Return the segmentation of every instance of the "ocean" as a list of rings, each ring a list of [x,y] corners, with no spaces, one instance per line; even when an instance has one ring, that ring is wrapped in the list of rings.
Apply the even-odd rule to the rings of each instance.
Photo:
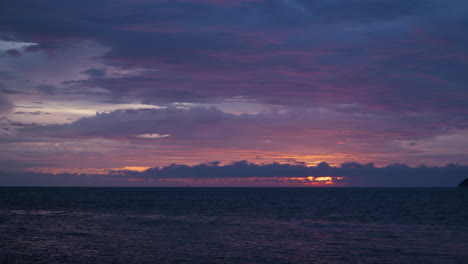
[[[4,187],[0,190],[0,263],[228,263],[338,263],[342,264],[353,263],[444,263],[468,263],[468,188],[456,188],[60,188],[40,188]]]

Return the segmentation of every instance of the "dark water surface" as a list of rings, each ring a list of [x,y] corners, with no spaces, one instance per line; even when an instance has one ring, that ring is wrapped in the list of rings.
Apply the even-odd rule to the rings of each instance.
[[[0,188],[0,263],[269,263],[459,263],[468,264],[468,189],[454,188],[21,188]]]

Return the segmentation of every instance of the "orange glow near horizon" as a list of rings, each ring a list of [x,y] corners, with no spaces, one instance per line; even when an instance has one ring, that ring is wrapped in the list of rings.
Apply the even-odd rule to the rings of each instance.
[[[332,181],[332,177],[317,177],[316,176],[315,181]]]
[[[336,152],[313,155],[307,154],[307,152],[317,152],[321,153],[324,151],[318,150],[292,150],[284,151],[252,150],[229,148],[187,147],[176,149],[165,146],[161,146],[156,149],[144,146],[140,146],[136,149],[129,148],[127,152],[116,151],[115,147],[119,147],[122,145],[114,146],[114,142],[97,142],[91,141],[87,143],[90,147],[96,145],[106,153],[101,156],[81,156],[78,158],[70,158],[70,156],[52,157],[47,157],[41,158],[40,163],[49,164],[57,164],[54,166],[47,166],[35,167],[28,169],[37,172],[57,174],[61,173],[80,174],[106,174],[110,171],[128,170],[132,171],[141,172],[149,168],[162,167],[174,164],[181,164],[191,166],[215,161],[219,161],[221,166],[228,165],[241,160],[246,160],[250,163],[259,164],[270,164],[274,162],[282,164],[303,164],[304,166],[311,167],[317,166],[320,162],[326,162],[332,167],[338,167],[342,162],[353,161],[363,164],[370,162],[370,158],[351,153]],[[385,162],[377,161],[375,166],[385,165]]]
[[[336,184],[334,180],[339,180],[337,181],[343,180],[343,177],[329,177],[331,176],[317,177],[309,176],[307,177],[290,177],[292,178],[287,177],[283,177],[277,178],[282,180],[286,182],[295,181],[302,184],[307,185],[332,185]]]
[[[127,167],[120,168],[116,168],[113,170],[126,170],[133,171],[142,172],[152,167],[148,167],[132,166],[125,166]]]
[[[129,171],[142,172],[152,167],[134,166],[124,166],[126,167],[116,168],[101,168],[103,169],[97,168],[54,168],[48,167],[32,168],[31,171],[43,173],[59,174],[63,173],[76,174],[103,174],[101,175],[107,174],[111,171]]]
[[[285,176],[271,177],[255,177],[211,178],[166,178],[162,179],[150,178],[126,178],[123,173],[122,178],[108,178],[112,182],[129,183],[130,185],[135,184],[139,186],[214,186],[250,186],[254,187],[271,186],[283,187],[320,186],[343,186],[344,177],[322,176],[290,177]],[[36,168],[31,171],[55,174],[66,174],[99,175],[106,177],[106,175],[121,171],[127,171],[142,172],[152,167],[140,166],[125,166],[118,168],[90,168],[86,169],[80,168],[76,169],[46,167]],[[280,162],[284,164],[289,162]]]
[[[183,153],[174,153],[170,154],[166,150],[156,154],[152,152],[149,153],[145,151],[141,154],[135,153],[126,153],[126,157],[116,154],[110,154],[98,159],[94,157],[85,157],[78,160],[73,160],[66,157],[56,158],[53,161],[45,158],[41,161],[45,163],[57,164],[57,167],[45,166],[29,168],[33,171],[47,173],[78,173],[103,174],[110,170],[120,170],[143,171],[149,168],[167,166],[173,164],[182,164],[190,166],[196,165],[213,161],[219,161],[223,165],[227,165],[237,161],[246,160],[250,163],[261,164],[269,164],[275,162],[282,164],[295,164],[296,162],[304,162],[305,167],[313,167],[323,161],[327,162],[332,167],[337,166],[342,162],[349,160],[349,158],[338,154],[310,156],[312,155],[296,155],[272,152],[252,151],[236,151],[229,149],[223,150],[220,156],[220,150],[206,149],[195,149],[194,151],[199,151],[199,155],[188,157]],[[361,161],[356,158],[352,160]],[[79,162],[79,167],[75,164]],[[129,156],[132,156],[130,160]]]
[[[54,168],[46,167],[34,169],[35,172],[48,173],[57,175],[64,174],[72,174],[83,175],[83,177],[88,177],[99,176],[100,179],[106,179],[110,182],[116,183],[120,185],[129,184],[129,186],[177,186],[181,187],[186,186],[201,187],[205,186],[210,187],[220,187],[224,186],[229,187],[298,187],[343,186],[344,177],[324,176],[286,177],[288,176],[268,177],[243,177],[221,178],[162,178],[164,179],[152,178],[126,177],[122,173],[122,177],[108,178],[105,176],[120,171],[127,171],[142,172],[151,167],[135,166],[127,166],[119,168],[99,169],[92,168],[90,169],[76,169]]]
[[[147,179],[137,178],[116,178],[112,180],[123,182],[132,183],[144,183],[145,186],[183,186],[202,187],[206,186],[211,187],[287,187],[302,187],[339,186],[343,186],[342,183],[343,177],[331,177],[327,176],[323,177],[310,177],[275,177],[267,178],[257,177],[235,178],[177,178],[171,178],[157,179],[151,178]]]

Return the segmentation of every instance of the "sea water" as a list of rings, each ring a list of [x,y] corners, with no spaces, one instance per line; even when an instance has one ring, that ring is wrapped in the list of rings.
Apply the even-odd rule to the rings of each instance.
[[[34,188],[0,188],[0,263],[269,263],[445,263],[468,263],[468,189],[458,188]]]

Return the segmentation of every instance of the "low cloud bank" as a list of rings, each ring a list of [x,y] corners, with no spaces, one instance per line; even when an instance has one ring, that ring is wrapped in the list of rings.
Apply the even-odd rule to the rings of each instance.
[[[124,170],[110,171],[106,174],[83,174],[63,173],[57,174],[33,172],[0,172],[0,186],[183,186],[192,183],[196,186],[217,186],[219,182],[224,186],[302,186],[319,185],[353,187],[454,187],[464,179],[468,177],[468,165],[448,164],[442,167],[435,166],[431,167],[426,166],[412,167],[402,164],[392,164],[385,167],[374,167],[373,163],[361,164],[354,162],[348,162],[335,167],[323,162],[311,168],[302,163],[286,164],[273,163],[269,164],[255,164],[244,160],[225,165],[222,165],[217,161],[190,166],[186,165],[172,164],[168,166],[151,168],[142,172]]]
[[[423,187],[434,186],[454,186],[465,177],[468,177],[468,166],[456,164],[448,164],[442,167],[435,166],[429,167],[424,165],[417,167],[410,167],[404,164],[393,164],[380,168],[374,167],[374,163],[363,164],[352,162],[347,162],[342,164],[338,167],[334,167],[325,162],[320,163],[316,166],[308,167],[304,164],[299,162],[295,164],[281,164],[277,163],[265,164],[254,164],[244,160],[221,166],[217,161],[190,166],[174,164],[163,167],[152,168],[142,172],[124,171],[111,171],[110,174],[116,177],[124,177],[154,179],[169,179],[180,178],[184,179],[255,178],[273,178],[282,180],[294,178],[321,177],[331,177],[335,179],[340,179],[340,184],[344,186],[419,186]]]

